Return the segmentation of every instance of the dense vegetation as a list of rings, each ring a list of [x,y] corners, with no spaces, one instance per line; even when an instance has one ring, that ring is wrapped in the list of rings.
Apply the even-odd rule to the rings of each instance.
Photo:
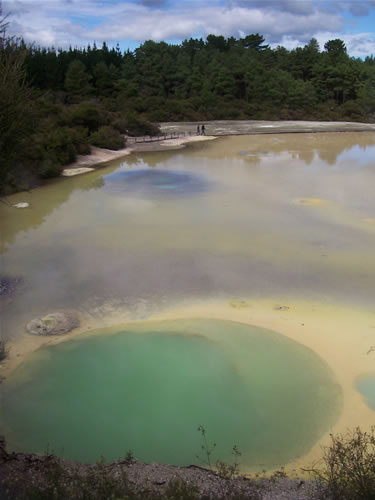
[[[375,118],[375,60],[372,56],[362,60],[349,57],[343,40],[329,40],[322,51],[314,38],[306,46],[289,51],[282,47],[271,49],[260,34],[252,34],[240,39],[209,35],[206,40],[190,39],[176,45],[147,41],[134,51],[122,53],[119,47],[110,49],[104,42],[100,49],[96,45],[66,50],[27,46],[20,40],[7,38],[4,20],[1,25],[0,56],[0,192],[25,187],[36,177],[45,178],[58,175],[64,165],[73,161],[77,154],[90,152],[90,145],[118,149],[124,145],[124,134],[136,135],[155,134],[158,130],[151,122],[182,120],[197,121],[217,119],[300,119],[371,121]]]

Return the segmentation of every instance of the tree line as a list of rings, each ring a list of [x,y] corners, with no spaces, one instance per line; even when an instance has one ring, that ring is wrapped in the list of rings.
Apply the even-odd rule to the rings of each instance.
[[[148,40],[135,50],[122,52],[119,47],[109,48],[105,42],[99,49],[95,44],[82,48],[57,49],[25,45],[23,40],[6,37],[6,24],[3,19],[0,43],[0,191],[25,188],[36,179],[59,175],[63,166],[75,160],[77,154],[89,153],[91,145],[119,150],[125,143],[124,135],[150,135],[159,133],[156,123],[166,121],[203,121],[223,119],[332,120],[371,121],[375,118],[375,58],[371,56],[363,60],[350,57],[343,41],[338,39],[328,41],[322,51],[316,39],[292,51],[280,46],[272,50],[259,33],[239,38],[208,35],[206,40],[190,38],[177,45]]]

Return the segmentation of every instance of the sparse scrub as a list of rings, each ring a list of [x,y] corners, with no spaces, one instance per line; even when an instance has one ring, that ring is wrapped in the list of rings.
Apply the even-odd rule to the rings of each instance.
[[[94,465],[88,466],[68,466],[51,455],[45,457],[35,458],[31,467],[29,462],[25,462],[25,470],[21,473],[16,471],[0,482],[0,491],[4,500],[105,500],[109,499],[118,500],[193,500],[214,498],[218,500],[261,500],[256,492],[242,491],[233,484],[222,479],[216,479],[225,482],[225,484],[217,484],[213,493],[202,495],[197,485],[178,476],[166,482],[164,486],[150,485],[148,482],[141,486],[135,486],[128,479],[126,467],[111,464],[107,465],[102,461]],[[37,468],[34,463],[38,463]]]
[[[0,482],[0,497],[6,500],[110,500],[211,500],[262,500],[256,482],[233,476],[238,464],[234,464],[234,469],[224,464],[225,477],[221,473],[193,466],[185,468],[174,468],[170,466],[161,466],[160,472],[155,472],[153,465],[150,470],[151,477],[141,469],[148,466],[135,461],[132,451],[128,451],[123,461],[106,464],[103,459],[94,465],[68,463],[47,452],[45,456],[27,455],[18,455],[16,459],[5,451],[5,442],[0,443]],[[207,438],[201,449],[210,456]],[[199,430],[205,438],[205,430],[201,425]],[[239,451],[235,448],[235,457],[239,456]]]
[[[375,427],[372,427],[370,431],[366,432],[357,427],[353,431],[349,431],[343,435],[331,435],[331,445],[324,450],[323,461],[323,466],[320,468],[315,468],[311,471],[318,481],[320,488],[322,499],[337,500],[374,500],[375,494]]]
[[[134,499],[138,498],[129,483],[125,472],[121,470],[115,474],[103,461],[81,470],[77,467],[68,468],[51,454],[41,459],[41,467],[40,471],[28,469],[21,482],[19,475],[10,476],[2,485],[6,500],[62,500],[69,499],[73,500],[124,499]]]
[[[183,500],[195,500],[199,499],[199,491],[194,485],[190,485],[186,482],[180,479],[176,479],[178,480],[171,481],[168,485],[164,493],[160,496],[160,500],[164,499]]]
[[[239,462],[237,461],[241,455],[241,454],[236,445],[234,445],[232,449],[232,455],[234,459],[233,463],[229,464],[220,460],[217,460],[216,465],[219,475],[225,478],[231,479],[239,475]]]
[[[217,471],[220,476],[226,479],[231,479],[239,475],[239,464],[238,460],[241,455],[241,453],[235,444],[232,449],[232,455],[234,459],[233,463],[231,464],[225,462],[220,460],[216,460],[215,465]],[[198,459],[202,459],[211,471],[213,468],[212,463],[212,459],[211,455],[216,447],[216,442],[210,445],[207,439],[206,432],[205,428],[200,424],[197,431],[200,432],[203,442],[201,446],[203,457],[198,455],[197,456]]]
[[[212,453],[216,446],[216,443],[209,445],[206,435],[206,431],[204,427],[201,425],[199,425],[197,430],[200,432],[203,442],[201,446],[202,454],[203,452],[203,457],[197,455],[197,459],[202,459],[209,468],[211,471],[212,469],[212,464],[211,457]]]

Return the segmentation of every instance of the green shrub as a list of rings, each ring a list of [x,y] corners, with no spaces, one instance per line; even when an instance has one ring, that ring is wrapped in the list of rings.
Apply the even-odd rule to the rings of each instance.
[[[63,165],[68,164],[74,161],[76,157],[76,149],[73,143],[72,137],[69,129],[63,128],[57,128],[50,131],[44,139],[44,149],[49,157],[57,164]]]
[[[37,172],[40,178],[47,179],[59,176],[63,170],[63,165],[59,164],[54,158],[48,157],[46,154],[44,160],[39,163]]]
[[[68,130],[73,144],[74,144],[77,154],[90,154],[90,146],[88,140],[88,129],[84,127],[77,127],[73,128],[66,129]]]
[[[313,469],[312,471],[319,481],[322,498],[333,500],[373,500],[375,496],[375,426],[368,432],[363,431],[358,427],[353,431],[349,431],[343,435],[331,435],[331,445],[324,450],[323,461],[323,466],[318,469]]]
[[[112,124],[112,126],[122,134],[124,134],[128,133],[128,123],[126,119],[122,118],[117,118]]]
[[[106,120],[103,114],[96,104],[88,102],[83,102],[83,103],[70,107],[67,112],[65,116],[66,125],[75,127],[79,126],[82,127],[87,128],[90,133],[98,130],[102,126],[106,124]]]
[[[100,127],[98,131],[93,133],[89,138],[89,142],[93,145],[102,148],[114,150],[118,150],[125,147],[126,142],[124,138],[119,131],[110,126],[104,126]]]
[[[144,119],[138,117],[134,114],[131,114],[126,117],[128,134],[132,136],[156,136],[160,134],[160,128],[156,125]]]

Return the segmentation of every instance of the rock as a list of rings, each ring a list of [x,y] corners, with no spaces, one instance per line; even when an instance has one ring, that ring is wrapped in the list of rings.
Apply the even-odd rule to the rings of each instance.
[[[30,204],[26,202],[19,202],[21,203],[14,204],[13,207],[16,208],[22,209],[23,208],[29,208],[30,206]]]
[[[272,309],[282,311],[286,311],[290,309],[288,306],[276,306]]]
[[[43,317],[36,318],[30,321],[26,326],[26,331],[31,334],[35,335],[46,336],[61,335],[65,334],[79,326],[79,320],[77,314],[71,311],[59,311],[47,315]]]
[[[93,171],[96,169],[89,167],[82,167],[80,168],[65,168],[62,173],[61,175],[67,177],[69,177]]]

